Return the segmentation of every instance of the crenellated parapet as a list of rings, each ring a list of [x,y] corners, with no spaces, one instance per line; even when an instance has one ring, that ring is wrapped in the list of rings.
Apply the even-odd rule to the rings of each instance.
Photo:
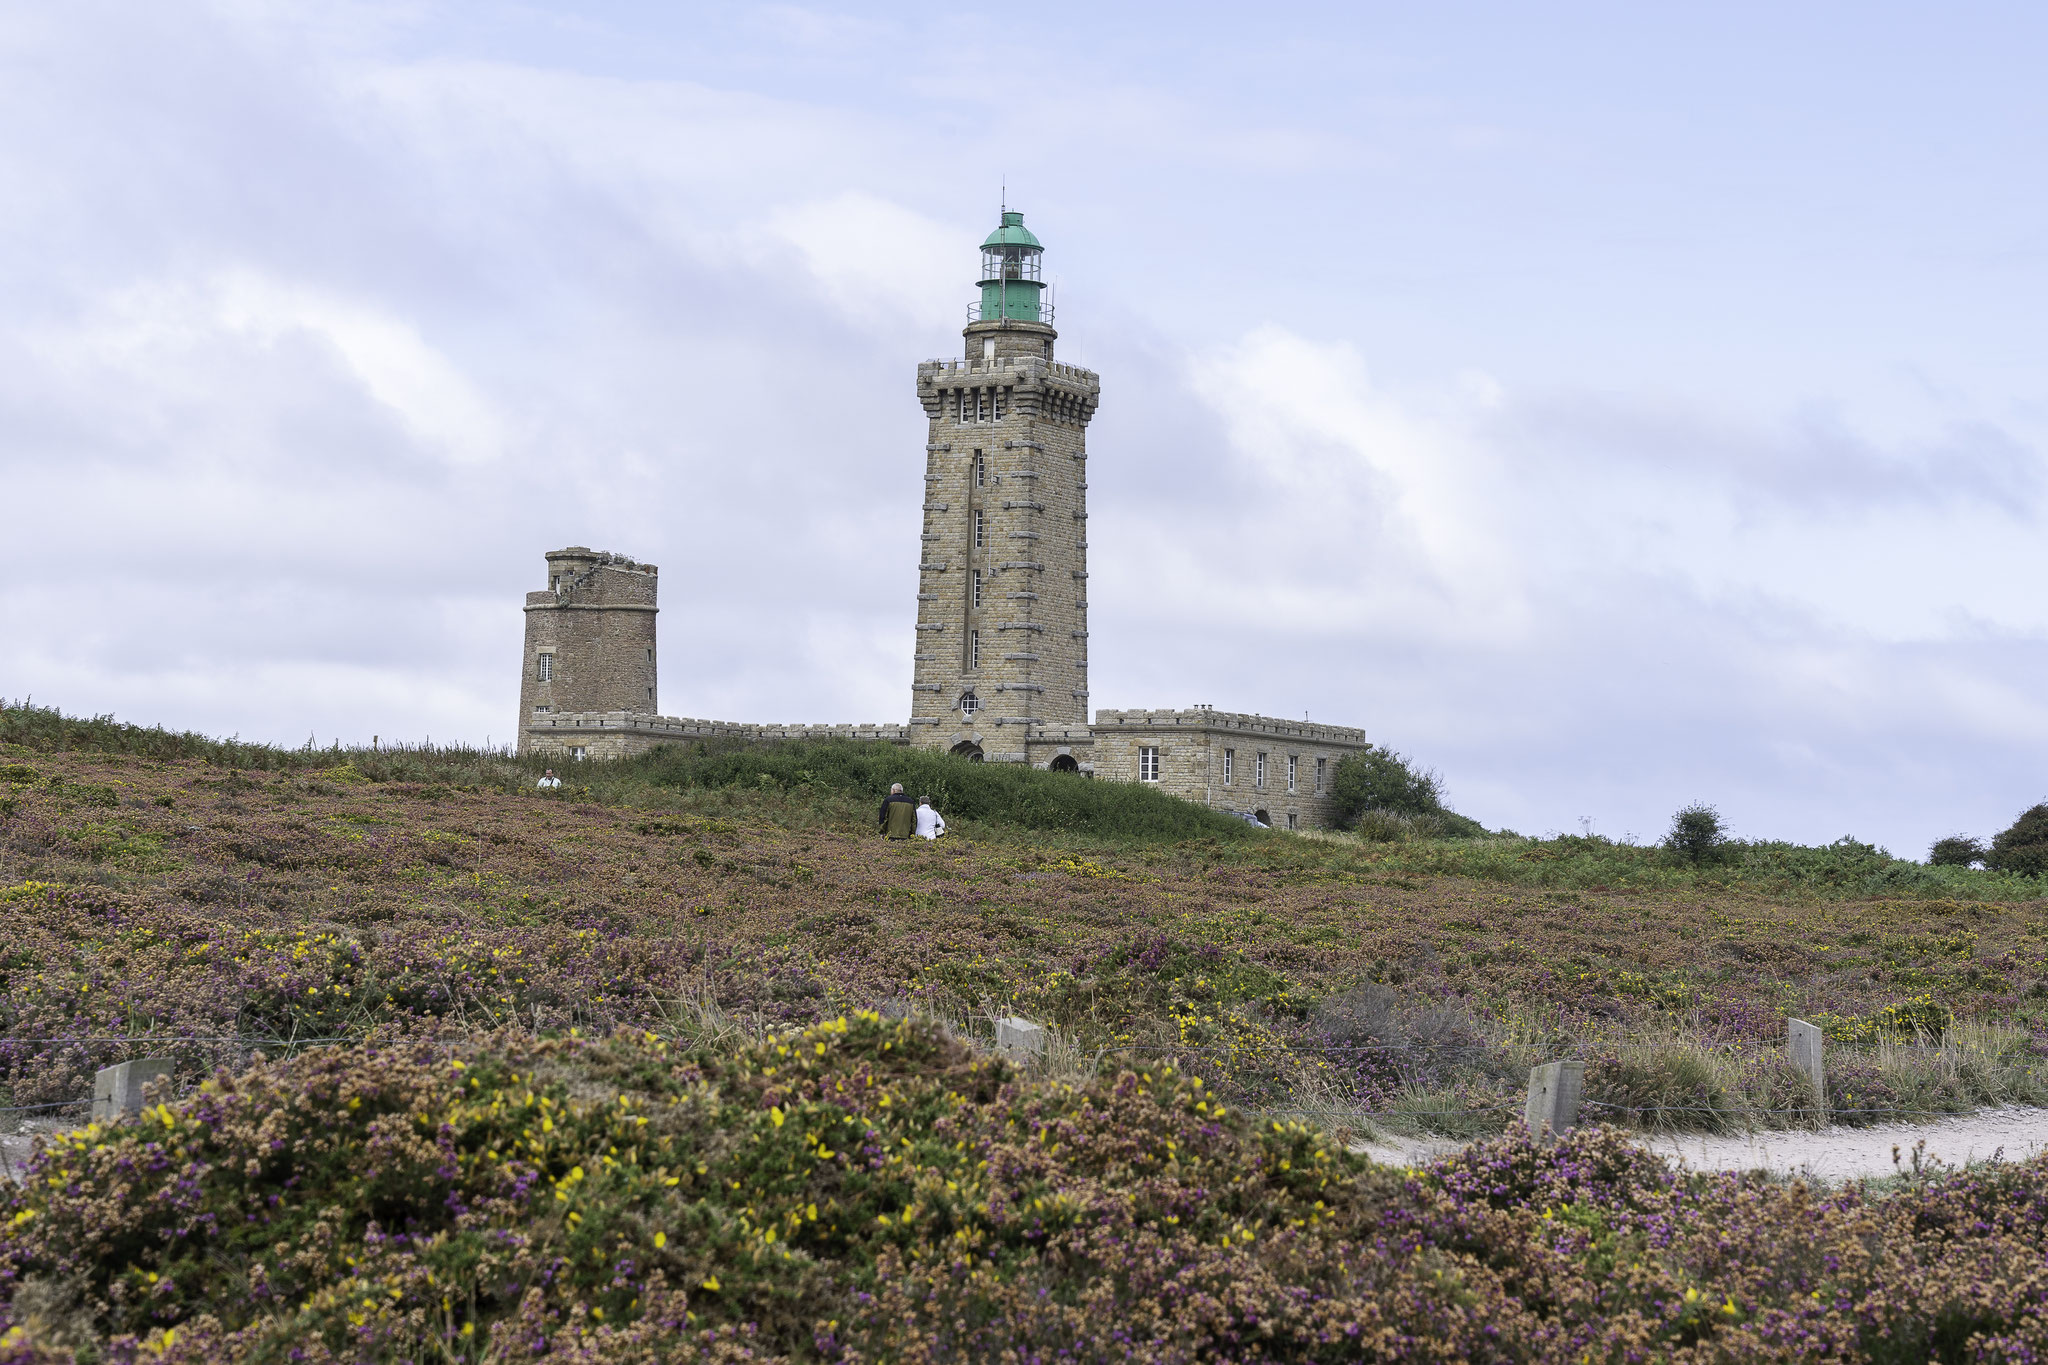
[[[911,734],[907,726],[874,723],[848,724],[749,723],[647,715],[622,711],[583,713],[542,712],[531,716],[522,732],[522,752],[559,755],[572,759],[623,758],[650,751],[660,744],[712,738],[752,742],[816,740],[848,740],[908,744]]]

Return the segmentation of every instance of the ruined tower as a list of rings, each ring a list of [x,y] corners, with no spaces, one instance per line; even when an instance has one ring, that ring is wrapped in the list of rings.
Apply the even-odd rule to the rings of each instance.
[[[981,248],[980,300],[970,308],[962,359],[927,361],[918,368],[918,394],[929,423],[911,725],[913,743],[988,759],[1068,769],[1089,767],[1087,641],[1086,430],[1100,396],[1094,373],[1056,361],[1052,308],[1041,275],[1042,247],[1018,212],[1006,211]]]
[[[622,556],[577,546],[547,553],[548,589],[526,594],[524,655],[518,731],[524,751],[534,719],[556,713],[626,713],[651,716],[657,713],[656,660],[657,569]]]

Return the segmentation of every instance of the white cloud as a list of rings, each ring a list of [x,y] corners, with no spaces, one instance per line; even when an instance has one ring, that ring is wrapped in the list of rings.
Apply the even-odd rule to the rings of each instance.
[[[929,328],[933,319],[961,313],[962,279],[976,264],[971,251],[972,235],[957,224],[943,224],[871,194],[849,191],[826,199],[783,206],[770,214],[761,228],[762,244],[783,248],[761,256],[762,265],[786,262],[792,252],[809,271],[815,290],[864,330],[884,321],[889,331]]]
[[[298,283],[273,279],[250,269],[234,269],[212,279],[207,292],[215,321],[271,345],[294,335],[309,335],[330,346],[369,396],[393,412],[420,444],[464,464],[482,463],[502,454],[511,435],[493,404],[471,384],[452,360],[429,344],[405,320],[362,302]]]
[[[885,720],[905,709],[923,437],[911,366],[954,344],[981,233],[997,175],[1027,184],[1063,283],[1064,353],[1103,368],[1107,400],[1091,437],[1095,703],[1198,701],[1353,722],[1443,768],[1476,815],[1541,830],[1585,815],[1647,833],[1680,801],[1717,798],[1745,831],[1830,838],[1848,828],[1910,846],[1937,826],[1982,828],[2035,787],[2048,742],[2048,558],[2035,379],[1901,342],[1881,372],[1932,376],[1873,396],[1805,352],[1855,341],[1782,276],[1759,287],[1747,259],[1668,261],[1705,244],[1688,201],[1674,246],[1597,237],[1597,198],[1563,212],[1545,196],[1592,164],[1586,132],[1415,84],[1398,52],[1375,64],[1368,98],[1347,60],[1337,100],[1273,98],[1187,75],[1236,68],[1239,52],[1153,49],[1144,23],[1100,30],[1101,51],[1046,53],[1021,104],[978,75],[975,19],[888,26],[814,7],[680,26],[669,49],[593,58],[632,32],[586,15],[495,11],[487,35],[457,6],[166,5],[129,13],[88,5],[0,21],[0,157],[14,192],[0,208],[0,462],[15,578],[0,602],[0,691],[252,736],[503,735],[509,727],[520,601],[546,548],[581,541],[658,561],[667,580],[663,702],[678,712],[760,719]],[[1639,224],[1654,206],[1632,177],[1620,204]],[[1295,40],[1274,82],[1324,50]],[[1694,302],[1718,334],[1655,309]],[[1455,129],[1501,130],[1458,152]]]

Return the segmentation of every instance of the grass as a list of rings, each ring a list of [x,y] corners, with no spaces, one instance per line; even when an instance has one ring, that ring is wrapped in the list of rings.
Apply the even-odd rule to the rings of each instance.
[[[1075,1056],[1178,1056],[1227,1094],[1250,1102],[1412,1115],[1423,1127],[1466,1133],[1511,1111],[1529,1065],[1560,1055],[1589,1061],[1591,1096],[1642,1128],[1807,1122],[1812,1108],[1777,1062],[1788,1014],[1826,1025],[1840,1072],[1868,1102],[1837,1109],[1952,1110],[2039,1094],[2048,1005],[2048,923],[2039,883],[1954,868],[1956,896],[1858,895],[1855,879],[1756,870],[1739,859],[1706,870],[1604,840],[1366,841],[1259,831],[1143,789],[855,744],[672,748],[631,762],[577,765],[561,793],[533,789],[540,762],[475,751],[265,751],[17,707],[0,715],[0,916],[13,946],[0,987],[8,1034],[44,1040],[0,1056],[0,1087],[18,1105],[68,1098],[126,1044],[80,1040],[152,1035],[193,1074],[232,1054],[426,1019],[467,1029],[643,1026],[707,1004],[760,1028],[895,1004],[956,1022],[1019,1012],[1054,1027]],[[877,791],[892,774],[941,798],[957,833],[936,845],[887,845],[872,832]],[[1931,1071],[1906,1041],[1923,1034],[1952,1049],[1969,1029],[1997,1030],[1998,1047]],[[1874,863],[1873,853],[1799,849],[1812,869]]]
[[[1982,1358],[2039,1334],[2043,1164],[1902,1182],[1883,1197],[1742,1178],[1679,1179],[1600,1132],[1542,1150],[1512,1132],[1529,1066],[1561,1055],[1586,1059],[1593,1112],[1659,1132],[1811,1125],[1821,1104],[1781,1059],[1786,1016],[1822,1023],[1830,1040],[1828,1109],[1843,1122],[2048,1100],[2048,904],[2042,883],[1953,868],[1925,884],[1875,850],[1751,845],[1706,868],[1601,840],[1303,837],[1251,829],[1145,791],[855,744],[673,749],[628,762],[576,765],[561,792],[534,789],[541,762],[474,750],[278,750],[0,707],[0,1102],[56,1105],[89,1092],[93,1069],[131,1055],[171,1056],[187,1098],[133,1122],[56,1139],[0,1214],[0,1359],[273,1360],[299,1349],[359,1360],[957,1360],[1028,1350],[1144,1360],[1799,1358],[1790,1341],[1869,1361]],[[885,779],[934,788],[956,832],[935,844],[880,841],[873,812]],[[1415,1171],[1364,1164],[1347,1139],[1379,1130],[1481,1139],[1467,1154]],[[1051,1026],[1049,1055],[1016,1065],[971,1049],[1008,1013]]]

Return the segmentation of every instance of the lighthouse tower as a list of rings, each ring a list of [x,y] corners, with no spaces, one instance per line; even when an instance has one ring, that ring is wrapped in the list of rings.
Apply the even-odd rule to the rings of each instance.
[[[912,742],[978,758],[1070,770],[1089,769],[1086,430],[1100,396],[1095,373],[1056,361],[1053,311],[1041,275],[1042,246],[1017,212],[1007,211],[982,245],[978,303],[969,306],[963,358],[924,362],[918,368],[918,394],[929,422],[912,706]]]

